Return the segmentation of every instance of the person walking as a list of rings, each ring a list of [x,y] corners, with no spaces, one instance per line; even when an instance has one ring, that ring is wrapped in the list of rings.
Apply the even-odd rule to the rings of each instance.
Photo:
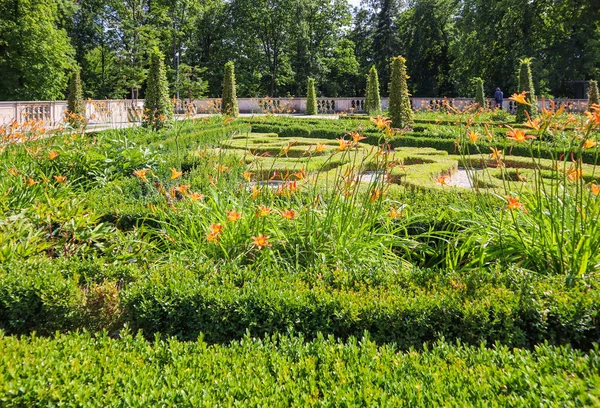
[[[500,109],[501,111],[503,108],[503,93],[500,88],[497,88],[494,96],[496,107]]]

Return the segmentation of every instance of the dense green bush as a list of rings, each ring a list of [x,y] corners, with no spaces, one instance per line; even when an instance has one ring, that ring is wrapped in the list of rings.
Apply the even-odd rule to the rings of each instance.
[[[315,82],[313,78],[308,78],[307,89],[306,115],[315,115],[318,113],[315,86]]]
[[[378,115],[381,111],[381,104],[379,88],[379,82],[377,68],[373,65],[369,71],[367,75],[367,81],[365,97],[365,111],[370,115]]]
[[[221,114],[232,117],[237,117],[239,113],[236,86],[235,69],[233,61],[230,61],[225,64],[224,71],[224,76],[222,90],[222,101]]]
[[[150,66],[147,81],[146,95],[144,101],[144,125],[152,128],[155,130],[162,129],[173,117],[173,107],[169,95],[169,88],[164,63],[164,55],[157,49],[153,49],[150,54]]]
[[[398,56],[392,60],[390,89],[389,92],[389,114],[392,120],[392,126],[396,128],[410,128],[413,124],[413,112],[411,107],[407,83],[406,60],[403,56]]]

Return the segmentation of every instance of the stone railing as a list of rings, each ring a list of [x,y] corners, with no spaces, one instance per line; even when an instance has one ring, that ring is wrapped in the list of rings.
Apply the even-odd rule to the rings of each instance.
[[[50,126],[55,126],[63,122],[67,105],[66,101],[38,102],[0,102],[0,126],[9,124],[14,122],[21,123],[31,120],[43,122]],[[87,100],[86,105],[86,115],[90,123],[105,124],[134,122],[140,120],[143,108],[143,100]],[[303,114],[306,109],[306,98],[238,98],[239,112],[253,114]],[[410,102],[414,110],[447,111],[457,110],[462,111],[474,104],[474,98],[433,98],[413,97]],[[364,97],[352,98],[317,98],[318,112],[322,114],[357,113],[364,113]],[[180,114],[204,114],[219,113],[221,108],[221,99],[208,98],[201,100],[181,100],[177,102],[176,112]],[[569,112],[581,112],[587,109],[587,100],[555,100],[556,104],[565,104]],[[515,103],[505,98],[503,105],[503,109],[514,114],[516,108]],[[382,109],[388,109],[388,98],[382,98]],[[552,102],[539,100],[540,108],[544,104],[549,108]],[[493,99],[487,99],[488,107],[493,106]]]

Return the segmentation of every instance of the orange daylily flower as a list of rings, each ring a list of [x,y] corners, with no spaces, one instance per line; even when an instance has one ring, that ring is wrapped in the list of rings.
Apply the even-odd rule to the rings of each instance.
[[[524,131],[519,129],[515,129],[509,126],[506,126],[511,130],[505,134],[507,134],[507,139],[509,139],[513,140],[518,143],[522,143],[526,141],[528,139],[536,139],[536,137],[531,135],[527,135]]]
[[[260,189],[255,185],[252,189],[251,197],[253,200],[257,198],[260,193]]]
[[[583,144],[583,149],[587,149],[595,147],[598,143],[597,142],[590,139],[586,139]]]
[[[27,187],[31,187],[39,183],[40,182],[36,181],[30,177],[28,177],[26,183]]]
[[[352,132],[350,135],[354,144],[355,144],[359,143],[362,140],[366,139],[366,137],[357,132]]]
[[[139,178],[143,181],[147,181],[147,173],[151,170],[147,168],[144,169],[140,169],[133,172],[134,175]]]
[[[279,211],[283,218],[289,220],[293,219],[299,214],[294,210],[292,209],[288,209],[284,211]]]
[[[302,168],[300,171],[296,172],[293,175],[299,180],[301,180],[305,179],[307,174],[305,168]]]
[[[11,168],[7,170],[10,175],[15,176],[19,175],[21,173],[14,167]]]
[[[246,181],[251,181],[251,179],[254,174],[253,172],[245,171],[243,174],[244,179],[248,180]]]
[[[526,94],[530,92],[528,92],[525,91],[520,94],[514,94],[508,99],[517,103],[531,106],[531,105],[526,99]]]
[[[217,234],[210,232],[206,234],[206,236],[209,242],[214,243],[219,243],[220,239],[220,236]]]
[[[541,120],[540,118],[536,118],[532,120],[528,112],[526,111],[525,110],[525,114],[528,120],[525,124],[524,122],[524,126],[532,129],[538,131],[540,130],[541,126],[540,127]]]
[[[251,237],[253,241],[252,244],[259,249],[261,249],[264,247],[270,247],[273,245],[268,241],[269,237],[270,236],[266,236],[261,233],[259,235],[255,237],[255,236]]]
[[[337,139],[339,144],[338,151],[344,151],[349,148],[349,147],[351,143],[350,141],[347,141],[342,138],[338,138],[340,139]]]
[[[469,138],[472,143],[476,143],[480,136],[477,132],[473,131],[469,131],[468,134],[468,136]]]
[[[53,150],[48,153],[49,160],[53,160],[57,158],[59,155],[59,153],[55,150]]]
[[[170,180],[174,180],[182,176],[183,172],[181,171],[179,171],[174,168],[170,168],[171,172],[171,175]]]
[[[504,150],[500,150],[493,147],[490,147],[490,148],[492,152],[490,155],[490,158],[499,161],[502,159],[503,151]]]
[[[204,195],[197,192],[194,192],[190,193],[189,196],[188,196],[192,202],[203,201],[204,199]]]
[[[381,197],[383,193],[381,189],[372,189],[370,195],[370,202],[374,202],[378,200]]]
[[[583,172],[581,168],[571,166],[571,167],[566,173],[568,179],[573,182],[581,179]]]
[[[222,224],[218,223],[214,224],[211,224],[210,229],[210,233],[212,233],[218,235],[222,233],[224,229],[224,227]]]
[[[282,153],[287,156],[290,150],[293,146],[297,144],[296,140],[291,142],[289,142],[288,145],[283,148],[282,149]]]
[[[600,184],[596,184],[592,183],[590,185],[590,189],[593,194],[596,195],[600,194]]]
[[[370,121],[374,123],[379,130],[381,130],[389,126],[391,122],[391,120],[381,116],[379,116],[376,118],[370,117]]]
[[[319,153],[324,151],[326,148],[324,144],[318,143],[315,148],[315,153]]]
[[[242,215],[241,213],[234,210],[231,210],[227,212],[227,221],[230,222],[234,222],[238,221],[241,217]]]
[[[216,164],[215,167],[218,173],[223,173],[229,170],[230,169],[226,166],[221,164]]]
[[[256,211],[256,217],[258,218],[267,216],[270,214],[271,210],[270,208],[265,206],[266,205],[260,205]]]
[[[56,180],[59,183],[63,183],[65,182],[67,178],[66,176],[56,175],[54,176],[53,176]]]
[[[388,213],[388,216],[390,219],[394,219],[399,217],[403,217],[405,215],[400,211],[398,210],[396,206],[392,207]]]
[[[507,204],[507,209],[512,210],[524,210],[524,204],[520,202],[518,197],[516,197],[506,196]]]
[[[450,178],[448,175],[440,175],[435,179],[436,183],[440,184],[441,185],[448,185]]]

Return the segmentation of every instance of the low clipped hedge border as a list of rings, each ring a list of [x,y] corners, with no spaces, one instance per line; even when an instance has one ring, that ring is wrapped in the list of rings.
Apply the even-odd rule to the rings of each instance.
[[[558,348],[542,345],[533,352],[499,346],[489,349],[439,342],[421,352],[400,352],[393,346],[379,347],[365,337],[345,343],[320,337],[307,343],[302,337],[280,336],[258,340],[248,337],[227,346],[210,346],[201,341],[183,343],[173,339],[148,341],[126,334],[119,340],[82,333],[45,338],[33,337],[19,339],[0,335],[0,402],[3,407],[42,406],[123,406],[138,407],[161,406],[194,407],[233,406],[457,406],[596,406],[600,403],[599,376],[600,356],[596,348],[586,355],[570,348]]]
[[[324,283],[310,283],[290,275],[277,275],[272,271],[259,271],[243,282],[220,277],[209,279],[204,277],[212,271],[210,267],[198,266],[192,271],[183,266],[165,265],[150,274],[137,267],[98,266],[75,271],[68,264],[61,267],[48,262],[36,267],[14,265],[0,273],[0,328],[9,334],[27,334],[35,331],[44,335],[81,328],[113,329],[125,323],[134,330],[142,330],[148,338],[158,333],[193,341],[202,332],[208,342],[222,343],[241,338],[247,332],[256,336],[293,331],[312,338],[322,333],[344,338],[360,336],[367,330],[377,343],[396,343],[402,350],[443,338],[474,344],[485,341],[520,347],[531,347],[546,341],[552,344],[572,344],[575,348],[589,349],[600,340],[600,291],[581,287],[564,290],[564,281],[559,278],[546,278],[521,289],[490,283],[473,285],[469,280],[443,282],[422,286],[389,285],[356,291],[336,289]],[[81,279],[91,272],[95,277],[101,269],[101,277],[117,284],[110,286],[100,281],[100,288],[119,288],[114,297]],[[90,292],[97,295],[90,301]]]

